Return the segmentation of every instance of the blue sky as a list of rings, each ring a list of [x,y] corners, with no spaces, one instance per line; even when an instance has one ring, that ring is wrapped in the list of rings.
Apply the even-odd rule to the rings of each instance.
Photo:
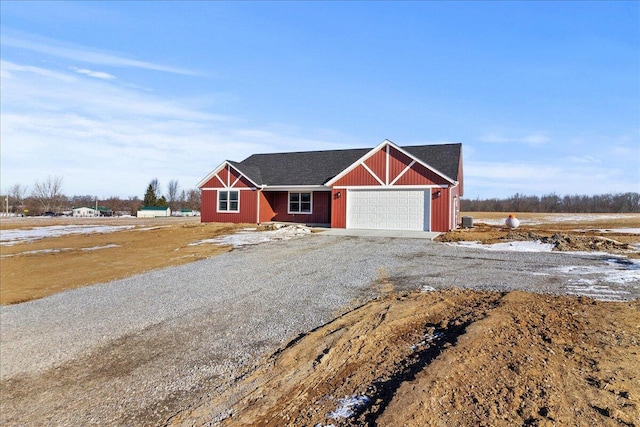
[[[466,198],[504,197],[514,194],[593,194],[640,191],[640,2],[354,2],[31,2],[1,1],[0,5],[1,103],[1,191],[17,184],[29,186],[51,175],[63,177],[63,192],[68,195],[142,197],[149,182],[157,177],[164,190],[170,179],[189,189],[225,159],[240,161],[254,153],[374,147],[386,138],[399,145],[459,142],[463,144]]]

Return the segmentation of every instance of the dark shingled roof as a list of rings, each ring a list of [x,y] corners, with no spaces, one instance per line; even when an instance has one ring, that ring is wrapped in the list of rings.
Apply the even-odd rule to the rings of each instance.
[[[369,152],[371,148],[357,149],[263,154],[255,154],[240,162],[228,162],[257,185],[279,186],[296,185],[322,185],[343,171]],[[440,172],[453,181],[458,180],[458,171],[461,152],[461,144],[444,144],[440,145],[407,146],[401,148],[426,164]]]

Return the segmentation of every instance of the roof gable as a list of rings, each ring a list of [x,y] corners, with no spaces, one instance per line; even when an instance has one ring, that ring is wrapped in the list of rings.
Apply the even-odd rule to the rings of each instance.
[[[432,173],[453,184],[457,182],[460,148],[461,144],[432,145],[400,147],[388,140],[384,140],[381,144],[370,150],[364,155],[327,182],[327,186],[334,184],[358,167],[363,166],[382,185],[393,185],[413,163],[408,164],[404,170],[398,173],[398,167],[404,163],[398,160],[405,155],[407,160],[417,163]],[[383,168],[385,177],[380,176],[369,166],[370,160],[383,156],[393,161],[387,163]],[[449,173],[443,172],[433,164],[446,168]],[[386,154],[380,154],[385,150]],[[393,150],[394,156],[390,155]],[[390,176],[389,171],[394,173]]]
[[[366,148],[339,150],[257,154],[252,155],[240,162],[228,161],[224,162],[198,183],[197,187],[201,188],[226,166],[230,166],[241,174],[257,187],[266,186],[319,186],[332,185],[342,176],[362,164],[372,157],[387,145],[408,158],[420,164],[451,183],[455,183],[459,178],[458,168],[460,164],[461,144],[432,145],[399,147],[389,140],[385,140],[373,149]]]
[[[224,161],[197,184],[196,187],[201,188],[203,187],[213,179],[217,180],[224,187],[230,186],[239,181],[244,181],[245,178],[248,182],[243,182],[244,186],[248,186],[249,183],[254,186],[258,186],[257,182],[255,178],[259,178],[260,171],[250,167],[243,167],[240,163],[229,161]],[[219,177],[222,173],[223,178]]]

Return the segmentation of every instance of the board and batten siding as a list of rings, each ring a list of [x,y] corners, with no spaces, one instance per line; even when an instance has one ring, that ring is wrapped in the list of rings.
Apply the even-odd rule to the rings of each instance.
[[[450,188],[431,188],[431,223],[432,231],[441,232],[447,232],[452,228],[450,225]]]
[[[315,224],[329,224],[331,207],[330,204],[330,192],[326,191],[316,191],[312,192],[312,210],[311,214],[302,213],[288,214],[289,193],[284,191],[273,192],[267,191],[261,192],[260,213],[260,222],[270,222],[270,221]]]
[[[408,156],[390,146],[387,151],[385,147],[372,155],[340,179],[333,183],[333,187],[380,186],[449,186],[450,182],[440,175],[419,163],[414,161]]]
[[[346,221],[347,191],[343,189],[333,189],[331,193],[332,204],[331,221],[331,228],[346,228]]]
[[[200,188],[224,188],[228,187],[239,188],[253,188],[252,184],[243,176],[240,175],[236,170],[229,166],[227,166],[220,170]]]
[[[257,217],[257,208],[256,191],[247,190],[239,191],[240,201],[239,207],[241,212],[217,212],[217,189],[202,189],[201,222],[220,222],[243,223],[256,223]],[[234,189],[228,189],[233,191]],[[225,189],[220,189],[225,191]]]

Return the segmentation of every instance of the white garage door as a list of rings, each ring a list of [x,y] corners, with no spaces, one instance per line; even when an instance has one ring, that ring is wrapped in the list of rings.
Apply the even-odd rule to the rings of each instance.
[[[431,191],[417,190],[349,190],[347,194],[347,228],[406,230],[420,230],[429,231],[430,218],[429,213],[430,202],[429,197]]]

